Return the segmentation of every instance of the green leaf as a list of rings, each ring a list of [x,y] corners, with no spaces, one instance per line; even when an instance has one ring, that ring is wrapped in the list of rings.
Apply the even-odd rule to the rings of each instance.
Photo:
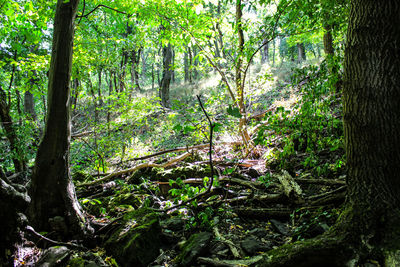
[[[227,113],[232,116],[237,118],[241,118],[243,116],[240,113],[239,108],[235,107],[232,107],[232,105],[229,105],[228,109],[227,107]]]
[[[219,123],[215,123],[214,126],[214,131],[217,132],[221,131],[223,127],[223,124]]]
[[[186,134],[194,131],[197,129],[193,126],[191,125],[187,125],[185,126],[183,132],[184,130],[184,134]]]

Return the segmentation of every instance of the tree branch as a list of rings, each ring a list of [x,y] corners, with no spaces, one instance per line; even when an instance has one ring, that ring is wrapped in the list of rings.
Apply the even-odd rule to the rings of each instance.
[[[128,15],[129,18],[132,15],[130,14],[129,14],[123,11],[118,10],[114,8],[101,4],[100,4],[86,14],[85,15],[81,15],[77,16],[79,18],[88,17],[88,16],[99,8],[102,7],[109,9],[121,14]]]

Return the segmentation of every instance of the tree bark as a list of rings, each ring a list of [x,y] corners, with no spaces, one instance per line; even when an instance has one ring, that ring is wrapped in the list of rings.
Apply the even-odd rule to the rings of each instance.
[[[162,106],[168,108],[169,106],[169,89],[172,76],[172,71],[171,67],[172,59],[172,49],[171,44],[162,47],[163,59],[163,75],[161,80],[160,93],[161,100]]]
[[[239,120],[239,133],[242,138],[244,143],[247,148],[250,141],[250,136],[247,130],[246,119],[246,109],[244,101],[244,84],[242,80],[242,67],[243,59],[244,41],[244,37],[242,21],[242,5],[241,0],[236,0],[236,21],[238,37],[238,54],[235,67],[235,81],[237,93],[237,99],[236,97],[237,103],[241,116]]]
[[[52,53],[50,66],[48,92],[48,111],[44,136],[37,153],[30,192],[32,201],[28,211],[30,216],[31,222],[37,230],[55,231],[63,238],[87,234],[90,228],[87,223],[75,194],[75,189],[70,175],[69,164],[70,129],[70,86],[74,25],[79,0],[58,0],[56,10],[52,47]]]
[[[269,43],[265,44],[261,51],[261,63],[266,64],[264,63],[268,63],[269,59]]]
[[[298,62],[301,62],[306,60],[307,59],[306,56],[305,46],[304,43],[297,43],[298,55]]]
[[[12,159],[15,171],[16,172],[22,172],[25,168],[25,163],[22,151],[18,144],[18,137],[13,122],[10,112],[10,103],[7,103],[7,95],[0,85],[0,118],[1,124],[5,132],[5,134],[10,144],[10,148],[12,152]]]
[[[327,56],[333,56],[334,54],[333,38],[332,33],[332,27],[329,25],[325,25],[324,28],[325,32],[323,37],[323,41],[325,54]]]
[[[400,213],[400,182],[399,178],[400,168],[400,110],[399,106],[400,100],[400,3],[396,0],[370,0],[366,1],[354,0],[351,6],[346,53],[344,67],[344,126],[348,173],[347,177],[348,189],[348,210],[347,215],[349,231],[355,239],[364,244],[384,245],[388,242],[395,242],[399,237]],[[397,242],[396,249],[400,248]]]

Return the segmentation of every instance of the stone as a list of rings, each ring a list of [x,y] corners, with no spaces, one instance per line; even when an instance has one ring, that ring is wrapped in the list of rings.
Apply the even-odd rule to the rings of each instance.
[[[54,267],[62,265],[63,261],[65,263],[67,260],[71,252],[67,247],[63,246],[56,246],[54,247],[50,247],[49,249],[45,250],[43,254],[41,256],[36,264],[36,266],[41,267]]]
[[[271,249],[271,245],[270,244],[266,244],[257,239],[255,236],[249,235],[251,236],[246,237],[241,243],[242,250],[243,249],[246,253],[248,255],[254,255],[258,252],[263,252],[267,251]]]
[[[174,231],[180,231],[184,229],[184,222],[181,218],[177,217],[172,217],[170,218],[160,222],[161,227],[164,229],[166,229]]]
[[[181,266],[192,266],[197,258],[207,253],[209,243],[213,235],[208,232],[201,232],[192,235],[181,247],[181,252],[176,259],[177,263]]]
[[[138,210],[127,213],[122,220],[122,224],[116,229],[114,231],[109,239],[104,244],[107,252],[113,256],[119,265],[124,266],[133,266],[137,267],[146,266],[157,258],[161,245],[161,228],[157,214],[148,209],[143,208]]]
[[[279,221],[274,219],[270,219],[270,221],[273,227],[281,234],[287,236],[289,235],[289,231],[286,225],[283,223]]]

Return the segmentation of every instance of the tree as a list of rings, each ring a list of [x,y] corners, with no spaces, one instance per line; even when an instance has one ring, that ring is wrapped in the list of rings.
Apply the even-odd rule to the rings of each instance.
[[[48,93],[48,110],[44,135],[37,153],[30,193],[32,200],[29,210],[31,223],[38,229],[54,230],[65,236],[70,234],[74,236],[87,233],[88,227],[77,199],[69,170],[70,123],[70,84],[72,60],[72,54],[74,31],[74,24],[79,0],[58,0],[56,9],[49,76]]]
[[[325,234],[317,238],[304,242],[297,242],[279,249],[282,255],[274,251],[265,262],[264,266],[295,266],[320,266],[346,266],[353,260],[352,266],[362,266],[368,260],[378,261],[380,266],[399,266],[400,260],[396,256],[400,248],[399,242],[400,208],[400,181],[398,177],[400,170],[400,137],[398,133],[400,129],[400,109],[398,104],[400,100],[400,15],[400,4],[395,0],[353,0],[351,5],[344,73],[344,124],[348,174],[347,179],[347,201],[343,212],[335,226]]]

